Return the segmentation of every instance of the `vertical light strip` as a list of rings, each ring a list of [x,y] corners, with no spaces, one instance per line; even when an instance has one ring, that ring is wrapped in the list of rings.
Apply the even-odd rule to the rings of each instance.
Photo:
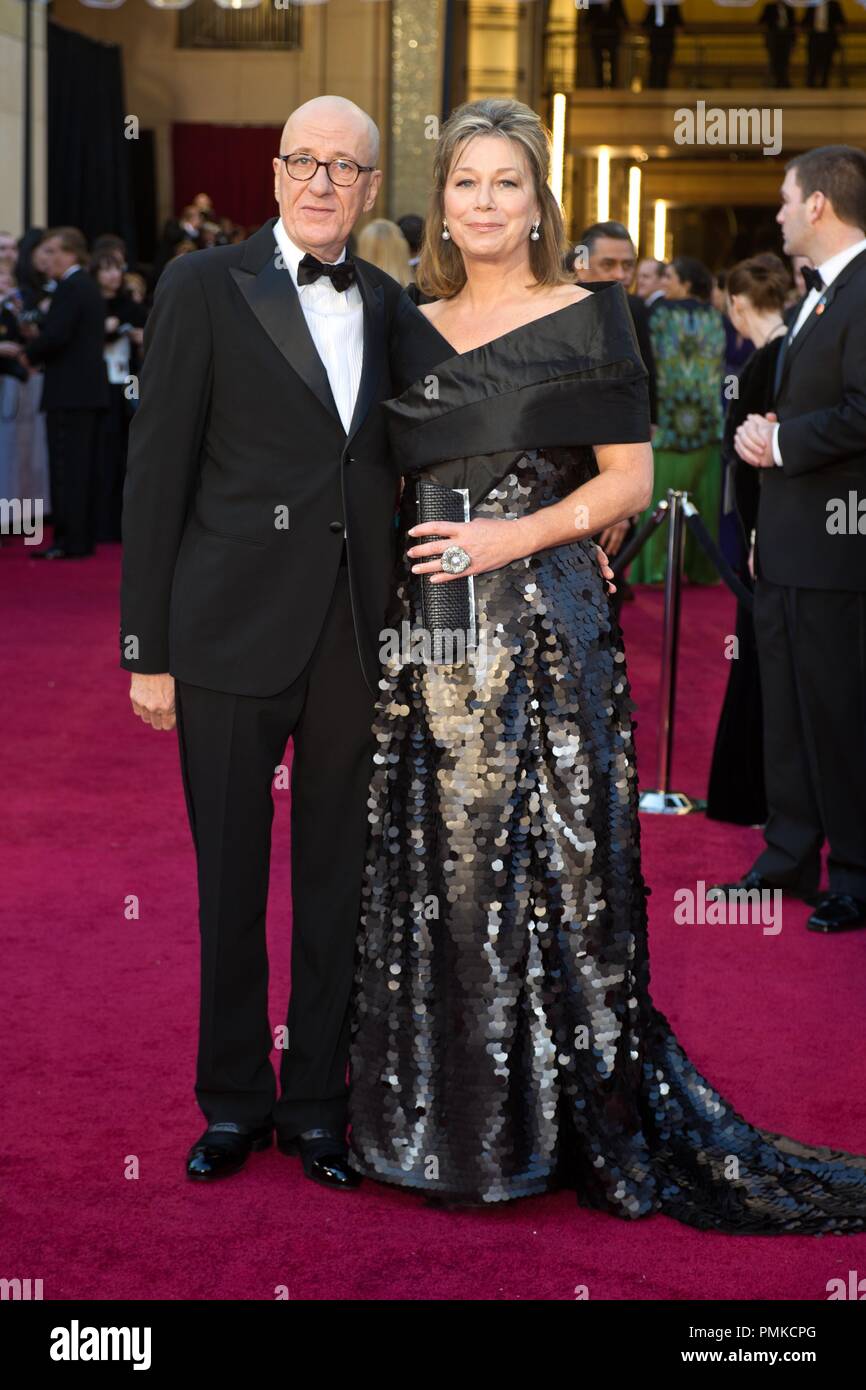
[[[565,139],[566,110],[567,102],[565,93],[558,92],[553,95],[552,118],[552,141],[550,186],[556,200],[561,206],[563,199]]]
[[[640,219],[641,207],[641,186],[642,172],[639,166],[635,165],[629,169],[628,184],[628,229],[633,243],[637,252],[639,247],[641,223]]]
[[[603,222],[610,218],[610,152],[608,147],[600,146],[598,157],[597,188],[597,212],[596,221]]]
[[[665,199],[655,199],[654,207],[653,258],[662,262],[666,260],[665,250],[666,239],[667,203]]]

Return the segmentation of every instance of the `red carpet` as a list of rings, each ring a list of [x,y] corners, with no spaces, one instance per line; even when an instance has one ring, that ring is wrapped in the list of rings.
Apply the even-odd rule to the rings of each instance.
[[[204,1127],[192,1093],[197,1007],[197,934],[193,853],[186,823],[175,736],[146,728],[128,712],[128,676],[117,667],[119,546],[102,546],[95,560],[35,564],[20,540],[0,548],[5,815],[2,1045],[7,1103],[0,1141],[2,1277],[41,1278],[46,1299],[273,1299],[279,1285],[294,1299],[572,1299],[580,1285],[595,1299],[824,1299],[828,1279],[866,1268],[866,1237],[732,1237],[696,1232],[660,1215],[633,1224],[580,1209],[566,1192],[463,1215],[427,1209],[421,1198],[367,1182],[356,1196],[329,1193],[302,1179],[298,1163],[273,1152],[253,1157],[244,1173],[212,1189],[195,1187],[183,1177],[183,1154]],[[760,844],[760,834],[695,817],[642,817],[645,873],[650,886],[653,994],[704,1074],[754,1123],[810,1141],[866,1152],[866,1054],[861,1046],[866,932],[826,939],[803,930],[808,908],[786,899],[782,932],[764,936],[759,926],[678,926],[672,920],[675,890],[744,871]],[[721,590],[685,590],[674,786],[702,796],[726,674],[723,638],[733,629],[733,600]],[[639,712],[643,784],[653,785],[661,604],[658,592],[642,591],[625,612],[631,676]],[[270,917],[272,1022],[285,1018],[289,954],[287,793],[278,793]],[[133,895],[140,907],[131,920],[124,909]]]

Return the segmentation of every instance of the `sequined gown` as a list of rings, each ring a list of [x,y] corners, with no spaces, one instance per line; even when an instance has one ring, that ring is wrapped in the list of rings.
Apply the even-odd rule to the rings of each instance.
[[[580,1203],[630,1219],[661,1211],[694,1226],[735,1233],[855,1232],[866,1228],[866,1158],[802,1144],[748,1124],[692,1065],[649,993],[646,890],[642,879],[632,709],[622,642],[590,542],[577,540],[475,578],[478,625],[487,640],[484,661],[427,665],[393,649],[384,664],[375,725],[376,750],[352,1027],[350,1113],[353,1162],[367,1176],[456,1202],[489,1203],[572,1186]],[[412,525],[416,475],[470,488],[474,516],[513,519],[565,497],[596,471],[591,444],[645,440],[649,431],[646,384],[623,292],[616,286],[459,356],[408,300],[397,347],[410,386],[388,406],[393,446],[405,477],[401,526]],[[400,544],[392,628],[415,621],[418,595]]]

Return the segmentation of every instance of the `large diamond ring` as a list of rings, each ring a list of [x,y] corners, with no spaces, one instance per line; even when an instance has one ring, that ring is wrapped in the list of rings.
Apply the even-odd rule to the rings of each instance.
[[[441,557],[441,565],[443,570],[450,574],[460,574],[470,567],[472,563],[470,555],[462,548],[456,545],[446,548]]]

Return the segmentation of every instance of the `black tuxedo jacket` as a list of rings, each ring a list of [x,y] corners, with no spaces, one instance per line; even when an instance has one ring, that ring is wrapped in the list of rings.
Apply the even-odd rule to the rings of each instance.
[[[806,588],[866,591],[866,534],[828,531],[831,503],[840,500],[848,505],[850,491],[860,500],[866,498],[866,250],[849,263],[825,293],[825,308],[820,314],[813,311],[794,339],[785,345],[774,409],[780,421],[779,444],[783,465],[762,469],[756,547],[760,575],[775,583]]]
[[[41,405],[42,410],[63,409],[103,409],[109,404],[108,379],[103,355],[104,341],[105,303],[96,283],[85,270],[80,269],[57,284],[39,337],[29,343],[26,351],[31,363],[45,363],[44,381]]]
[[[364,311],[363,369],[353,420],[347,436],[289,272],[277,266],[273,218],[244,243],[196,252],[171,262],[160,281],[147,327],[139,406],[131,426],[122,523],[121,667],[143,673],[169,672],[187,683],[250,696],[274,695],[298,677],[312,653],[331,601],[346,528],[351,598],[358,648],[367,683],[378,689],[380,637],[393,567],[394,518],[398,473],[389,460],[380,401],[392,394],[386,342],[401,290],[396,281],[365,261],[356,261]]]
[[[836,30],[845,26],[845,17],[838,0],[829,0],[828,13],[828,33],[833,34]],[[815,12],[814,7],[809,7],[804,13],[802,19],[802,26],[805,31],[811,32],[815,25]]]
[[[583,16],[590,34],[606,35],[617,33],[628,25],[628,19],[623,7],[622,0],[611,0],[607,8],[602,4],[591,4],[588,9],[583,11]]]
[[[765,5],[758,23],[770,31],[777,31],[781,34],[788,34],[794,37],[796,30],[796,12],[788,6],[785,25],[780,23],[780,18],[776,3],[773,1]]]
[[[649,3],[642,23],[643,27],[649,30],[650,36],[658,35],[667,31],[668,35],[677,27],[684,27],[684,23],[679,4],[664,4],[663,9],[663,26],[658,26],[655,22],[655,3]]]

